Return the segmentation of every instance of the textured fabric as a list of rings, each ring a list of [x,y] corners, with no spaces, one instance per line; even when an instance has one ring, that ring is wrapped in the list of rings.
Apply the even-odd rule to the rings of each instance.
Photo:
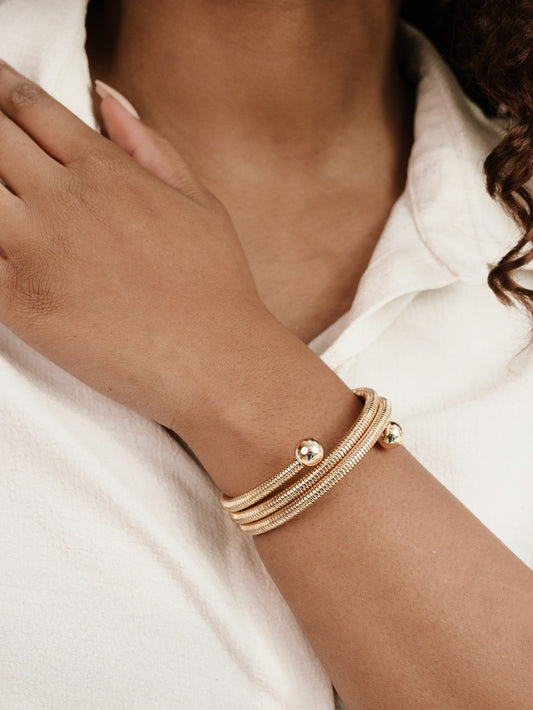
[[[241,535],[218,506],[218,494],[203,470],[160,426],[99,395],[28,347],[0,325],[0,705],[10,710],[163,710],[181,708],[249,710],[328,710],[336,703],[325,672],[257,556],[251,540]],[[420,76],[413,147],[406,190],[395,206],[358,289],[351,309],[311,343],[312,349],[352,387],[366,384],[391,398],[394,418],[404,425],[407,448],[530,567],[533,562],[532,356],[516,355],[527,342],[528,322],[523,314],[503,308],[485,283],[488,270],[517,238],[513,225],[483,191],[482,160],[497,139],[498,131],[461,93],[454,79],[428,41],[406,27],[412,70]],[[84,41],[85,0],[0,0],[0,56],[41,84],[94,128]],[[533,270],[523,270],[522,281],[533,288]]]

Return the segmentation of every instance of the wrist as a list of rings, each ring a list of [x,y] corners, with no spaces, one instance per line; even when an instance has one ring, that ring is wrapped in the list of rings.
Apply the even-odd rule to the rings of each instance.
[[[363,405],[351,390],[324,362],[266,310],[256,314],[256,321],[242,329],[234,341],[233,346],[210,377],[201,379],[202,386],[188,409],[187,420],[179,432],[220,489],[230,496],[237,495],[261,483],[294,458],[294,448],[301,439],[312,437],[318,439],[327,451],[333,448],[349,429]]]

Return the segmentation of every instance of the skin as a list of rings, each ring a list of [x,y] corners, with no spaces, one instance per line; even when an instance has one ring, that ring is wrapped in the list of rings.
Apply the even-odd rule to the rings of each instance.
[[[222,201],[231,216],[263,302],[281,322],[307,344],[350,307],[358,283],[392,207],[403,188],[412,130],[412,92],[399,73],[393,45],[397,9],[391,0],[335,0],[333,13],[328,1],[216,2],[209,0],[163,0],[157,3],[141,0],[124,2],[117,40],[101,35],[102,28],[115,25],[113,3],[107,3],[107,15],[94,18],[89,49],[93,77],[102,79],[129,98],[145,121],[173,143],[198,178]],[[312,279],[294,279],[295,272],[314,274]],[[165,71],[152,71],[154,66],[165,67]]]
[[[0,271],[0,319],[31,345],[94,388],[177,431],[190,446],[222,491],[234,496],[262,482],[290,460],[295,443],[312,431],[329,451],[341,438],[361,408],[349,389],[265,303],[249,260],[255,238],[239,231],[205,167],[201,180],[172,140],[156,131],[156,110],[146,124],[128,115],[113,98],[106,98],[99,109],[109,140],[94,132],[8,66],[0,66],[0,175],[13,189],[0,191],[2,228]],[[386,452],[375,446],[358,466],[358,475],[348,476],[318,503],[290,523],[256,539],[257,550],[303,628],[349,710],[529,709],[533,695],[533,574],[403,447]],[[305,47],[329,15],[319,3],[276,3],[279,22],[271,36],[287,40],[309,19]],[[302,111],[302,158],[320,124],[318,106],[315,118]],[[257,153],[250,148],[250,171],[272,137],[266,124],[257,134]],[[275,14],[260,3],[227,3],[228,12],[261,10],[274,21]],[[324,171],[315,173],[316,193],[327,204],[330,195],[321,189]],[[269,432],[269,445],[257,455],[257,431]],[[220,168],[228,143],[213,155],[212,175]],[[259,172],[257,198],[263,177],[267,201],[275,184]],[[298,161],[286,165],[281,142],[282,176],[293,167],[298,178]],[[372,27],[359,12],[361,38]],[[228,203],[238,198],[238,188],[227,184]],[[127,94],[143,116],[140,95]],[[222,127],[212,143],[225,143]],[[139,0],[131,6],[146,13],[146,5]],[[243,192],[244,209],[251,210],[247,191]],[[235,170],[245,170],[244,151]],[[289,61],[282,51],[272,52],[281,61]],[[330,65],[315,62],[317,72]],[[317,53],[330,45],[317,42]],[[287,124],[287,138],[296,124]],[[276,169],[274,159],[264,172]],[[357,123],[361,132],[369,119]],[[191,132],[189,152],[195,153]],[[197,170],[202,173],[200,148]]]

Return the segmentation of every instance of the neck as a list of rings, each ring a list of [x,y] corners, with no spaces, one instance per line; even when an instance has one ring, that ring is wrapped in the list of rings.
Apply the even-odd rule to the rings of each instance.
[[[379,152],[385,142],[394,143],[405,127],[402,107],[404,87],[398,73],[394,52],[397,11],[394,0],[198,0],[128,0],[117,15],[117,33],[112,56],[95,68],[102,79],[114,85],[130,99],[146,122],[179,142],[178,148],[201,169],[201,162],[231,156],[231,164],[254,162],[274,170],[280,161],[307,162],[331,155],[336,143],[346,145],[346,136],[352,135],[354,147],[367,153],[370,146]]]

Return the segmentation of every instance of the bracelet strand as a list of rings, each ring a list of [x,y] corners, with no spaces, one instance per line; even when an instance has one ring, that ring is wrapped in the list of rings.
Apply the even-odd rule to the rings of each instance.
[[[262,534],[280,526],[300,513],[326,493],[352,470],[376,443],[387,425],[391,412],[391,404],[387,398],[380,398],[380,405],[378,414],[365,435],[345,462],[325,475],[309,490],[299,498],[283,508],[257,522],[240,524],[241,531],[250,535]]]
[[[257,503],[276,491],[284,484],[303,469],[304,465],[293,459],[285,468],[263,483],[248,492],[232,498],[221,493],[220,501],[223,508],[230,513],[241,511]],[[335,463],[343,457],[348,449],[352,446],[351,440],[355,431],[358,436],[360,428],[359,422],[365,414],[365,406],[356,420],[341,442],[320,465],[324,465],[331,460],[330,457],[335,457]],[[375,391],[369,388],[364,387],[352,390],[359,398],[363,397],[366,405],[369,398],[377,397]]]
[[[265,502],[240,512],[231,513],[232,520],[242,523],[248,523],[256,521],[281,508],[297,498],[307,490],[346,456],[361,439],[378,413],[379,399],[374,390],[363,388],[354,391],[365,399],[363,410],[343,441],[318,465],[303,477],[287,488]]]

